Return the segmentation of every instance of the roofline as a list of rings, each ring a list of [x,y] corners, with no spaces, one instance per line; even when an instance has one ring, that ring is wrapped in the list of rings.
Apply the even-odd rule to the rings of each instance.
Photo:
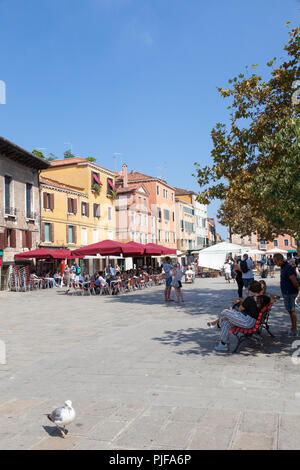
[[[83,159],[80,160],[82,161],[72,162],[68,162],[68,159],[63,160],[57,160],[57,162],[65,162],[58,165],[55,164],[55,160],[53,165],[51,165],[51,168],[57,168],[61,166],[73,165],[82,166],[89,166],[95,169],[99,169],[113,177],[116,178],[116,172],[107,169],[93,162]]]
[[[39,157],[28,151],[17,145],[5,138],[1,136],[0,137],[0,153],[3,153],[7,158],[11,158],[9,155],[5,154],[5,150],[1,150],[2,144],[6,145],[7,147],[11,148],[11,150],[16,152],[17,155],[17,153],[21,154],[29,159],[29,161],[36,164],[37,165],[32,165],[37,169],[46,169],[50,166],[50,162],[44,159]],[[19,163],[24,165],[27,166],[32,166],[30,165],[26,165],[26,163],[20,161]]]

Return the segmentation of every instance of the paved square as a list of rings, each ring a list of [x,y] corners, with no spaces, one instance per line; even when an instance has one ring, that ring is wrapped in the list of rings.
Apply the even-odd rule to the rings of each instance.
[[[270,353],[264,355],[254,343],[243,344],[239,354],[218,354],[213,351],[219,331],[206,328],[206,322],[237,297],[236,284],[226,284],[223,278],[213,279],[197,279],[193,285],[184,285],[185,304],[163,303],[163,286],[150,288],[120,296],[66,296],[59,288],[26,293],[0,293],[0,340],[5,341],[7,350],[7,365],[0,365],[0,449],[300,449],[300,365],[292,363],[292,354],[298,351],[292,348],[293,339],[285,337],[284,333],[290,323],[281,299],[271,311],[271,329],[277,338],[265,337]],[[69,437],[63,440],[45,415],[68,399],[72,400],[78,418],[69,426]],[[280,293],[278,273],[275,279],[267,279],[270,293]]]

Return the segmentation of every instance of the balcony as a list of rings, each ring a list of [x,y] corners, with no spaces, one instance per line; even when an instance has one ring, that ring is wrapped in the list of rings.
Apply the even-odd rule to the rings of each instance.
[[[14,218],[14,219],[16,218],[17,210],[16,208],[6,206],[5,209],[5,218]]]
[[[35,221],[37,218],[37,213],[32,211],[26,211],[26,220],[30,222],[35,222]]]

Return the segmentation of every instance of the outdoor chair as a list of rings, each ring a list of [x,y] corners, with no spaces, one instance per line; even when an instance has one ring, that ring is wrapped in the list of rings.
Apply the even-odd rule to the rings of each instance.
[[[230,334],[234,334],[237,339],[237,343],[236,347],[232,351],[232,353],[238,352],[241,344],[245,341],[250,339],[256,341],[264,352],[267,353],[267,351],[264,345],[262,333],[263,329],[267,329],[266,330],[270,336],[274,337],[274,335],[270,332],[269,327],[268,320],[270,311],[272,307],[272,304],[269,304],[263,308],[260,312],[258,318],[254,327],[250,329],[246,329],[237,327],[235,327],[230,330]]]

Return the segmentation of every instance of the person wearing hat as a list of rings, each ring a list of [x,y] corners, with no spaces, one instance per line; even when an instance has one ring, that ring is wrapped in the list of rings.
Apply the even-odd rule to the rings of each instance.
[[[253,280],[254,282],[254,275],[253,270],[255,266],[252,260],[248,258],[248,254],[244,254],[242,259],[239,263],[239,267],[242,273],[242,278],[245,289],[245,293],[247,298],[249,294],[249,285]]]

